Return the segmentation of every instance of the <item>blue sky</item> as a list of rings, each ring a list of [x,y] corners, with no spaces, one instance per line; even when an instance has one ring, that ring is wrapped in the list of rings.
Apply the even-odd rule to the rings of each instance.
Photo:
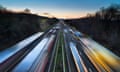
[[[84,16],[88,13],[92,13],[98,10],[100,9],[98,8],[105,7],[106,7],[110,5],[111,4],[120,4],[120,0],[0,0],[0,4],[8,8],[8,9],[17,10],[25,10],[23,9],[27,8],[31,9],[32,12],[42,15],[45,12],[47,12],[57,17],[68,18],[80,17]]]

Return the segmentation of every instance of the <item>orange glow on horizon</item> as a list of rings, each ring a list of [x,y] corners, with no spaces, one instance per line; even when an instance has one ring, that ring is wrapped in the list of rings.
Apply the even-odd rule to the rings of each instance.
[[[53,13],[54,15],[52,16],[59,18],[69,19],[72,18],[79,18],[84,17],[88,14],[84,13],[76,13],[72,12],[74,13]],[[52,17],[47,15],[42,14],[40,14],[38,15],[45,16]]]
[[[84,12],[67,12],[69,13],[65,12],[66,13],[62,12],[64,13],[58,12],[50,13],[50,15],[45,15],[44,13],[40,13],[37,11],[38,12],[34,11],[31,10],[32,15],[33,14],[36,14],[41,16],[52,17],[53,16],[57,18],[62,18],[66,19],[79,18],[84,17],[88,14]],[[12,11],[17,12],[23,12],[25,10],[23,9],[12,9]]]

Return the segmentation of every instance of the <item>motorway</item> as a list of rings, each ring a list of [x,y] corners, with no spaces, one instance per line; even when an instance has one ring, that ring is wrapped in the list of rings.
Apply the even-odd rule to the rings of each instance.
[[[39,32],[18,43],[11,47],[6,49],[7,50],[0,51],[0,72],[120,72],[120,58],[112,52],[92,39],[89,37],[80,32],[75,29],[73,29],[62,21],[60,21],[51,28],[44,32]]]

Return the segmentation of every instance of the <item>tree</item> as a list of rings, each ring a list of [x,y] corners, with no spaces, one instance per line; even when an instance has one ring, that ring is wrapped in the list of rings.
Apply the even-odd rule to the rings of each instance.
[[[106,8],[103,7],[101,8],[100,9],[97,13],[96,11],[96,17],[100,17],[101,19],[110,20],[118,20],[116,19],[120,18],[120,5],[114,4],[112,4],[112,5]]]
[[[2,11],[7,9],[1,5],[0,6],[0,10],[2,10]]]
[[[27,13],[31,13],[31,10],[27,8],[23,10],[25,11],[23,12]]]

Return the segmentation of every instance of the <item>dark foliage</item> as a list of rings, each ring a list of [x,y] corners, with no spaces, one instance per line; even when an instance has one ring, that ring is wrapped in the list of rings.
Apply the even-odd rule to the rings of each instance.
[[[22,13],[17,13],[5,10],[1,9],[3,10],[0,10],[0,47],[1,45],[0,50],[1,50],[10,46],[21,40],[22,40],[27,37],[37,32],[42,31],[43,31],[42,29],[42,25],[40,24],[43,24],[43,23],[40,22],[45,19],[49,21],[45,22],[44,21],[44,25],[45,26],[50,26],[48,25],[50,21],[51,25],[52,24],[56,22],[57,21],[53,21],[53,19],[49,19],[49,18],[36,15],[28,13],[24,12],[26,13],[20,12]],[[46,28],[48,27],[45,27]]]

